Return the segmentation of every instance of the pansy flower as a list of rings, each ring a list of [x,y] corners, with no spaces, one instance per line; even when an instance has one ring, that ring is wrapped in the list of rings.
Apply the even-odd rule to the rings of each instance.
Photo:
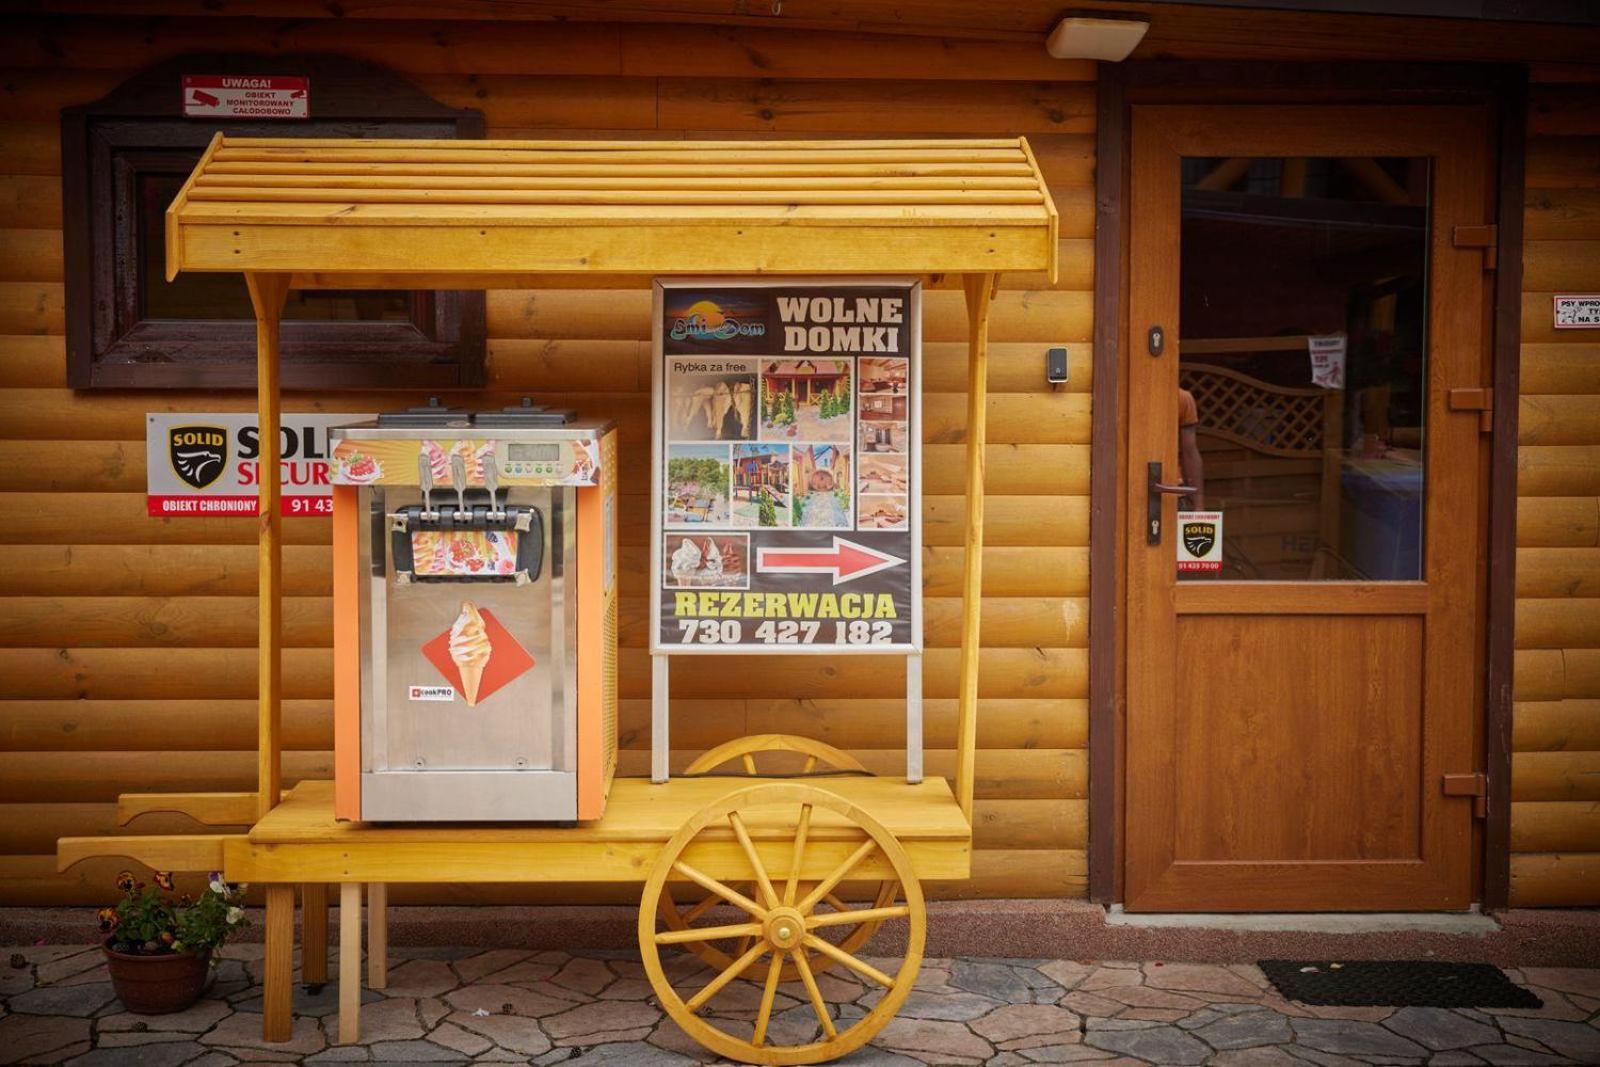
[[[131,871],[123,870],[117,875],[116,884],[118,889],[124,892],[131,892],[135,887],[136,881]]]
[[[155,871],[153,876],[156,884],[159,888],[165,891],[170,891],[174,889],[174,880],[171,872],[163,871]]]
[[[115,908],[111,907],[101,907],[96,914],[102,932],[109,932],[117,927],[120,921]]]

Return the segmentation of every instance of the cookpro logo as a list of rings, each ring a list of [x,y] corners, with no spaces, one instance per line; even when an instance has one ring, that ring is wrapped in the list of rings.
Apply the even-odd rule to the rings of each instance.
[[[225,469],[228,456],[228,434],[224,428],[213,426],[192,425],[171,427],[168,432],[168,453],[172,469],[181,481],[198,491],[216,482]]]
[[[694,303],[671,322],[670,337],[674,340],[693,340],[702,341],[727,339],[740,336],[755,337],[765,336],[766,323],[754,322],[743,322],[727,313],[713,300],[703,299]]]

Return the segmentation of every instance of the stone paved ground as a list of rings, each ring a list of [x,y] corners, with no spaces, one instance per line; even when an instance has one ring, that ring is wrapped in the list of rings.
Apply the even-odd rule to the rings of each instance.
[[[262,1062],[524,1062],[635,1067],[713,1062],[656,1008],[636,957],[627,953],[396,949],[387,990],[366,993],[361,1046],[335,1046],[337,987],[331,982],[314,996],[297,987],[297,1018],[291,1042],[269,1046],[260,1042],[260,945],[238,945],[227,949],[208,997],[181,1014],[143,1017],[124,1012],[113,996],[97,949],[66,945],[0,949],[0,1063],[70,1063],[80,1065],[221,1065]],[[860,1065],[1092,1063],[1290,1067],[1377,1064],[1600,1064],[1600,970],[1536,969],[1509,972],[1546,1002],[1539,1011],[1311,1007],[1281,999],[1255,966],[957,958],[928,960],[907,1004],[871,1045],[843,1062]],[[801,988],[785,985],[777,1005],[772,1032],[808,1036],[816,1024]],[[862,986],[830,973],[819,980],[841,1018],[859,1017],[875,997]],[[715,1002],[731,1025],[753,1018],[758,990],[738,982]],[[698,988],[710,974],[688,959],[672,964],[689,988]]]

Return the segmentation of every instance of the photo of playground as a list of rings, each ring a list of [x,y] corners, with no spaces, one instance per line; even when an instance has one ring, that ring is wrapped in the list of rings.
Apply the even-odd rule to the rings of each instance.
[[[852,496],[849,445],[811,444],[792,448],[792,472],[794,489],[793,520],[796,527],[846,529],[851,527]]]
[[[754,440],[756,434],[755,417],[756,377],[755,364],[721,359],[675,359],[673,364],[691,367],[699,364],[716,369],[705,372],[688,371],[669,375],[669,394],[667,404],[667,433],[670,440],[712,441]]]
[[[669,526],[712,525],[727,525],[730,513],[730,445],[671,445],[668,450],[667,483],[665,490],[665,523]]]
[[[740,444],[733,446],[731,503],[732,525],[744,527],[789,527],[792,523],[792,504],[790,492],[790,449],[788,445],[774,444]]]
[[[686,588],[742,590],[749,588],[749,536],[744,534],[689,535],[670,533],[663,538],[663,556],[667,561],[665,584],[667,588]]]
[[[779,360],[766,363],[761,374],[762,440],[794,439],[804,441],[850,441],[852,420],[852,389],[850,360],[809,359]]]

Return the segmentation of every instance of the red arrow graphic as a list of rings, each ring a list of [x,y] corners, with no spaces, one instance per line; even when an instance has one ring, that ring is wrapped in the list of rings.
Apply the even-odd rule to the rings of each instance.
[[[904,559],[835,536],[831,548],[760,547],[757,556],[757,569],[764,573],[832,573],[834,586],[904,563]]]

